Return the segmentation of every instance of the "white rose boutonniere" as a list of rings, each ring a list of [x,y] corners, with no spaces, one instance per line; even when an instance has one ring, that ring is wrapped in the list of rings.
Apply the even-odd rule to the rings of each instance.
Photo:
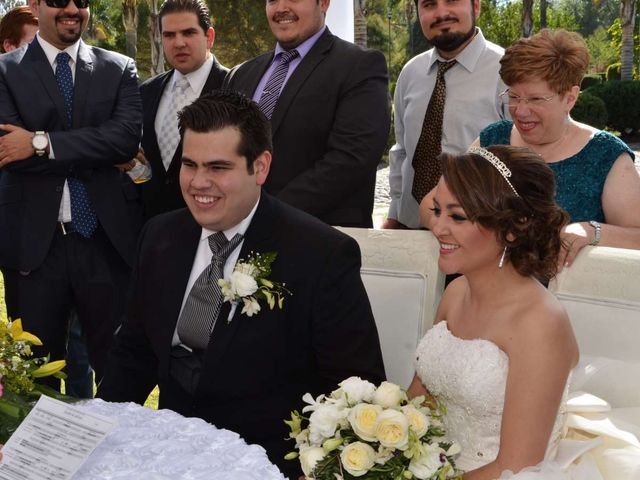
[[[239,259],[229,279],[219,279],[218,283],[221,289],[225,302],[237,303],[243,301],[241,313],[250,317],[261,311],[260,300],[264,300],[271,310],[277,305],[282,310],[285,295],[291,295],[290,291],[286,288],[284,283],[273,282],[267,278],[271,273],[271,264],[276,260],[277,252],[269,252],[262,254],[252,252],[247,259]]]

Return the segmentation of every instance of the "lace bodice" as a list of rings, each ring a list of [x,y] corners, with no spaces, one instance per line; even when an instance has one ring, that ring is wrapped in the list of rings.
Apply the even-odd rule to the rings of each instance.
[[[500,444],[500,431],[509,363],[508,355],[493,343],[483,339],[467,340],[458,338],[451,334],[445,321],[441,321],[429,330],[418,345],[416,356],[416,370],[426,388],[444,402],[448,413],[444,418],[444,425],[449,437],[460,444],[462,451],[456,465],[467,472],[493,461],[497,456]],[[559,414],[550,441],[548,455],[553,451],[560,437],[564,416]]]

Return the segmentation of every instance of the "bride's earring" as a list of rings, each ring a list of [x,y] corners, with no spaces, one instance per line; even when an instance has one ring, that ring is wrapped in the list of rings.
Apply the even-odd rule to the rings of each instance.
[[[505,258],[507,249],[507,247],[505,246],[501,257],[498,265],[500,269],[502,269],[504,265]]]

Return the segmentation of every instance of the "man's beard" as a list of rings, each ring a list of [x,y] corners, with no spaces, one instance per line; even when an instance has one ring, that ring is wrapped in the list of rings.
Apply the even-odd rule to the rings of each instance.
[[[472,21],[472,26],[468,32],[454,32],[452,31],[444,32],[430,39],[429,42],[438,50],[444,52],[451,52],[456,50],[473,37],[476,31],[475,18]]]

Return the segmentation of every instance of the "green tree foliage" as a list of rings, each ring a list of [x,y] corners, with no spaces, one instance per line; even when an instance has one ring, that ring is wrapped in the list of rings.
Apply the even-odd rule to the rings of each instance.
[[[619,50],[613,44],[611,37],[606,28],[602,27],[598,27],[586,40],[590,54],[590,71],[597,72],[605,72],[609,65],[616,62],[619,58]]]
[[[216,31],[216,42],[213,50],[220,61],[225,65],[231,67],[251,58],[274,48],[275,42],[269,28],[265,13],[265,5],[263,1],[232,0],[209,0],[208,2]]]

